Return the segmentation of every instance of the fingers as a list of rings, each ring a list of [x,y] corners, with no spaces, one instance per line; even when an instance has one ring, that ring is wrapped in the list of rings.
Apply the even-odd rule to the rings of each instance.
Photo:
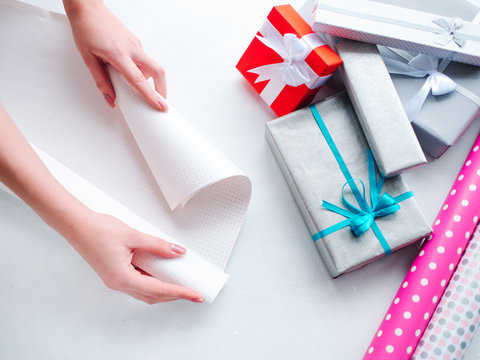
[[[168,107],[164,100],[156,93],[138,67],[132,60],[130,57],[126,56],[118,59],[112,59],[111,64],[116,67],[125,78],[146,100],[150,105],[159,110],[163,110],[164,111],[168,109]]]
[[[115,107],[115,92],[113,86],[109,77],[106,71],[101,63],[97,57],[91,53],[82,54],[84,61],[92,76],[99,90],[104,96],[105,100],[110,107]]]
[[[167,258],[177,257],[186,253],[186,249],[179,245],[170,243],[162,239],[146,234],[140,233],[139,235],[134,237],[132,241],[131,247],[134,249],[140,249],[159,256]]]
[[[165,70],[153,59],[146,54],[142,53],[136,58],[133,59],[138,64],[142,71],[152,77],[155,85],[155,89],[159,94],[165,98],[167,97],[166,85],[166,81]]]
[[[192,289],[176,285],[163,282],[150,276],[143,275],[132,269],[133,271],[129,272],[125,279],[125,284],[128,291],[136,293],[136,294],[149,299],[155,303],[175,300],[179,299],[183,299],[199,303],[204,301],[200,294],[196,291]]]

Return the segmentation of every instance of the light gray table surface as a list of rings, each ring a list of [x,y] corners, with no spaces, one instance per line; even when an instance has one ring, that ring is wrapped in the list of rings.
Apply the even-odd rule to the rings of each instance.
[[[334,280],[329,277],[264,137],[265,123],[276,117],[250,87],[234,67],[272,6],[279,4],[270,0],[248,0],[229,2],[219,0],[191,1],[108,0],[107,4],[142,40],[146,50],[167,69],[169,98],[210,140],[252,178],[253,194],[249,211],[227,269],[230,279],[215,302],[210,306],[181,302],[149,306],[106,288],[93,271],[69,245],[16,198],[0,191],[0,243],[2,248],[3,268],[0,274],[0,359],[262,359],[361,359],[416,253],[418,245],[411,246]],[[433,221],[480,127],[477,120],[461,140],[440,159],[410,172],[405,176],[429,222]],[[48,9],[62,11],[61,0],[29,0],[28,2]],[[477,335],[467,354],[466,360],[480,359],[480,339]],[[295,1],[291,4],[299,8],[303,1]]]

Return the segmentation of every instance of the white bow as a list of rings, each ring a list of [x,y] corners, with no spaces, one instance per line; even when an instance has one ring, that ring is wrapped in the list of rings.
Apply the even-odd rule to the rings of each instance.
[[[447,20],[444,18],[440,18],[432,21],[443,29],[438,31],[435,33],[442,34],[440,38],[434,41],[436,43],[440,45],[444,46],[453,40],[459,47],[463,47],[466,43],[466,40],[460,36],[456,31],[463,26],[463,22],[459,17]]]
[[[407,63],[386,57],[384,60],[388,70],[391,73],[398,74],[420,78],[428,76],[424,84],[411,99],[404,104],[405,111],[410,121],[414,121],[418,115],[430,92],[434,95],[441,95],[449,93],[453,91],[457,88],[457,84],[450,78],[437,70],[438,64],[438,58],[431,56],[421,54],[414,57]]]
[[[310,52],[317,47],[326,44],[314,33],[308,34],[299,39],[295,34],[289,33],[282,36],[267,18],[260,30],[261,36],[256,36],[263,44],[277,53],[283,60],[283,62],[269,64],[252,69],[247,71],[259,75],[255,82],[256,83],[267,80],[270,81],[260,94],[270,106],[286,85],[297,87],[304,84],[311,89],[319,87],[326,82],[329,76],[319,77],[305,61]]]

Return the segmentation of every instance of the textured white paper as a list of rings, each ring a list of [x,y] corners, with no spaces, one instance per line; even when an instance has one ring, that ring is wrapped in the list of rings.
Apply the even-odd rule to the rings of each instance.
[[[152,110],[114,71],[112,77],[117,91],[117,103],[124,116],[118,110],[112,111],[105,103],[75,48],[70,28],[65,16],[43,10],[11,0],[1,1],[0,6],[0,47],[2,51],[0,71],[0,98],[14,120],[29,140],[78,175],[72,184],[82,183],[87,191],[75,195],[88,199],[88,206],[104,208],[104,212],[122,215],[127,223],[130,217],[134,220],[132,225],[148,232],[168,234],[167,238],[184,245],[192,255],[178,261],[179,269],[186,261],[195,266],[207,261],[223,271],[241,227],[250,198],[251,188],[250,180],[171,107],[167,113]],[[162,276],[166,280],[199,289],[210,289],[208,283],[216,283],[216,289],[200,291],[206,299],[213,299],[224,281],[215,271],[189,271],[188,267]],[[149,257],[138,257],[137,261],[148,271],[155,267],[161,268],[166,260]],[[95,188],[106,195],[91,196],[88,191]],[[79,189],[67,182],[63,184],[73,192]],[[69,172],[59,165],[60,173]]]

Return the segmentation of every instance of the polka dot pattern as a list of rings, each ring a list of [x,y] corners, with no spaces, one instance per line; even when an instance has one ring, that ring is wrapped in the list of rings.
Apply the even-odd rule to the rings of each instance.
[[[470,340],[472,331],[464,328],[463,324],[448,319],[463,312],[468,320],[480,318],[480,295],[477,303],[462,301],[461,292],[480,290],[480,259],[473,261],[479,270],[475,272],[470,269],[471,274],[479,274],[472,280],[465,280],[458,282],[455,292],[446,290],[455,270],[466,264],[460,263],[463,253],[467,254],[466,248],[475,229],[480,216],[480,196],[475,196],[480,188],[480,151],[472,150],[468,156],[434,222],[432,236],[429,241],[425,241],[400,286],[376,334],[381,330],[381,337],[374,336],[364,359],[408,359],[412,354],[419,359],[454,359],[457,353],[461,355],[469,341],[465,337],[468,332]],[[441,321],[449,333],[434,329],[431,325]],[[422,341],[421,351],[428,351],[428,355],[421,355],[416,352],[417,346]],[[474,145],[474,149],[480,149],[480,136]],[[443,293],[451,295],[448,301],[444,300]],[[442,357],[437,354],[448,353],[450,357]],[[456,329],[464,329],[464,333],[458,334]],[[470,307],[476,306],[475,311]]]
[[[480,225],[471,240],[444,293],[432,318],[419,343],[412,358],[417,360],[426,359],[441,359],[448,360],[461,359],[465,353],[477,328],[480,321],[480,294],[478,290],[480,286]]]

